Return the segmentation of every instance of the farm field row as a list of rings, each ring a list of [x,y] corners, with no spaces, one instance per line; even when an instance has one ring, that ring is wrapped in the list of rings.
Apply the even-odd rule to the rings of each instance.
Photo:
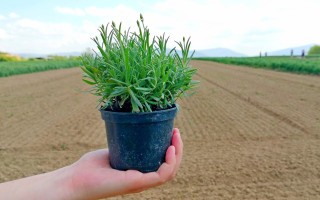
[[[9,76],[14,75],[29,73],[44,71],[58,69],[75,67],[80,65],[80,61],[78,60],[49,60],[47,61],[28,61],[8,62],[0,62],[0,77],[5,77]]]
[[[291,58],[287,56],[281,57],[263,57],[262,58],[256,57],[241,57],[237,58],[235,57],[231,58],[225,57],[218,58],[214,57],[200,58],[194,58],[197,60],[202,60],[213,61],[227,64],[231,64],[248,66],[256,68],[266,68],[280,71],[291,72],[301,74],[311,74],[320,75],[320,61],[319,57],[309,58],[302,59],[298,57]]]
[[[141,193],[111,198],[115,200],[122,199],[260,199],[320,199],[320,80],[318,76],[309,76],[236,66],[205,61],[192,61],[192,65],[200,69],[194,78],[201,81],[196,95],[177,101],[181,108],[174,125],[180,129],[184,143],[184,155],[180,171],[174,180],[165,185],[148,190]],[[0,78],[0,182],[7,181],[53,170],[73,163],[87,152],[107,147],[104,124],[96,107],[96,97],[77,91],[90,89],[81,80],[81,69],[72,68]]]

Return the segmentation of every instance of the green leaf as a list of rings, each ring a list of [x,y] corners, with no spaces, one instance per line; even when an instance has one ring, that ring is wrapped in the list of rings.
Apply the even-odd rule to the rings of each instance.
[[[140,111],[136,102],[135,101],[131,101],[131,104],[134,112],[139,113]]]
[[[86,67],[81,67],[83,66],[79,67],[91,78],[94,79],[94,74],[89,71]]]
[[[149,112],[152,112],[152,110],[148,103],[146,101],[145,104],[144,104]]]
[[[96,73],[101,74],[101,73],[97,68],[93,67],[92,66],[92,70]]]
[[[141,91],[145,91],[149,92],[153,90],[152,88],[146,88],[138,87],[134,87],[136,90]]]
[[[114,78],[110,78],[110,80],[111,80],[122,85],[130,86],[129,85],[129,84],[122,81],[118,80]]]
[[[125,95],[127,96],[122,97],[121,101],[120,102],[120,106],[122,107],[125,102],[129,97],[130,96]]]
[[[199,81],[191,81],[190,84],[192,85],[199,84],[201,82]]]
[[[151,100],[146,100],[146,102],[148,102],[150,104],[154,105],[158,105],[158,102],[150,101]]]
[[[111,94],[112,97],[119,96],[125,93],[126,92],[126,88],[122,89],[124,88],[121,88],[115,87]]]
[[[131,98],[135,103],[138,107],[143,108],[143,107],[140,101],[139,100],[132,91],[129,87],[127,88]]]
[[[151,100],[152,99],[156,101],[160,101],[160,98],[153,96],[151,96]]]
[[[83,79],[81,80],[88,84],[93,85],[98,84],[96,82],[92,82],[85,79]]]
[[[185,97],[186,97],[194,95],[196,92],[195,90],[194,92],[187,94],[181,95]]]
[[[165,82],[167,81],[169,76],[171,72],[171,69],[170,69],[165,76],[162,81]]]

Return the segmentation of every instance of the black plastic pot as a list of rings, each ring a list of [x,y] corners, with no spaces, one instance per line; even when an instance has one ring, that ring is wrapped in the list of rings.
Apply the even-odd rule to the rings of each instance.
[[[165,160],[166,149],[171,145],[173,130],[174,119],[177,114],[177,108],[175,105],[173,108],[165,110],[142,113],[132,113],[114,112],[101,110],[102,119],[105,120],[106,127],[111,168],[122,170],[134,169],[143,172],[148,172],[157,171],[160,166]]]

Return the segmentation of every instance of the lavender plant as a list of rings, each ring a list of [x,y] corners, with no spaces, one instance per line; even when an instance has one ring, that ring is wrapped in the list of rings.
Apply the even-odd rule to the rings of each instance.
[[[86,54],[82,55],[82,59],[83,81],[92,86],[91,93],[100,97],[99,104],[103,109],[120,112],[150,112],[170,108],[174,105],[177,99],[183,96],[189,96],[195,92],[188,92],[200,82],[191,80],[197,70],[190,67],[190,61],[194,53],[189,54],[191,42],[189,37],[187,40],[183,37],[182,42],[176,42],[180,48],[182,53],[181,58],[175,48],[170,51],[167,50],[167,45],[169,38],[165,34],[151,39],[149,28],[144,25],[144,20],[142,15],[140,15],[140,21],[137,20],[138,32],[130,32],[130,28],[122,33],[122,23],[117,27],[113,21],[109,31],[109,25],[102,25],[99,30],[100,34],[100,38],[96,37],[92,38],[96,45],[99,51],[94,54]]]

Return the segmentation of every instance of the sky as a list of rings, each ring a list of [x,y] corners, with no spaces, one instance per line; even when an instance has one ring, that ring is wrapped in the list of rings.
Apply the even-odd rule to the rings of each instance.
[[[145,23],[150,29],[151,34],[155,36],[165,34],[170,37],[169,48],[176,47],[175,41],[181,41],[183,37],[191,37],[191,49],[199,50],[215,48],[228,48],[247,55],[258,55],[260,51],[264,52],[311,44],[320,44],[320,35],[319,16],[320,0],[212,0],[141,0],[137,1],[127,0],[49,0],[45,1],[35,0],[24,1],[20,0],[0,1],[0,51],[12,53],[35,53],[44,54],[66,52],[83,52],[88,48],[95,48],[95,43],[90,39],[98,35],[97,29],[103,24],[111,23],[113,21],[117,24],[121,22],[125,28],[131,27],[132,32],[136,30],[136,22],[139,18],[140,12],[144,17]]]

